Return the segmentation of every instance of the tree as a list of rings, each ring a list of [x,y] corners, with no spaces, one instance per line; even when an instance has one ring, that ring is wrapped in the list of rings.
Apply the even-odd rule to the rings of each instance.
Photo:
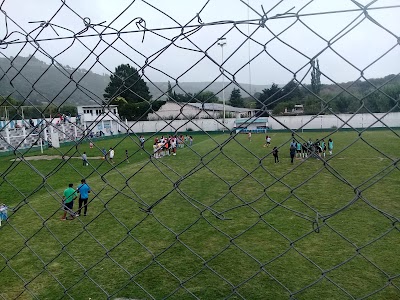
[[[195,96],[195,101],[193,102],[197,102],[199,101],[203,103],[214,103],[219,102],[219,100],[217,96],[213,92],[209,91],[205,90],[207,91],[200,92],[202,93],[197,93]]]
[[[149,90],[146,83],[140,76],[137,70],[133,67],[128,64],[122,64],[117,66],[114,73],[110,77],[110,81],[108,85],[105,90],[105,94],[103,95],[108,102],[112,104],[115,99],[119,96],[124,98],[128,103],[137,103],[145,101],[151,101],[151,96]]]
[[[140,76],[137,70],[128,64],[123,64],[116,67],[115,72],[110,77],[110,81],[107,87],[106,87],[104,96],[106,100],[106,103],[115,104],[119,105],[119,114],[129,120],[142,120],[147,118],[148,113],[158,110],[162,106],[159,104],[165,102],[156,103],[151,101],[152,96],[150,94],[146,83]]]
[[[295,80],[291,80],[290,82],[285,85],[282,89],[282,94],[281,96],[283,101],[287,101],[294,100],[299,101],[301,100],[303,96],[303,92],[302,91],[299,87],[299,85]]]
[[[311,75],[311,88],[314,94],[319,95],[319,94],[321,90],[321,80],[320,82],[321,73],[319,67],[319,60],[317,59],[316,61],[314,60],[311,61],[312,68]]]
[[[267,106],[267,109],[273,109],[277,103],[276,104],[276,100],[280,98],[282,95],[282,91],[277,84],[273,83],[271,87],[268,89],[264,89],[260,95],[258,99],[259,100],[257,103],[257,108],[262,108],[263,104]]]
[[[169,100],[174,100],[174,95],[175,93],[172,88],[170,81],[168,81],[167,93],[168,99]]]
[[[240,89],[235,89],[235,87],[231,93],[230,98],[229,100],[231,105],[235,107],[244,107],[244,101],[241,95],[241,93]]]

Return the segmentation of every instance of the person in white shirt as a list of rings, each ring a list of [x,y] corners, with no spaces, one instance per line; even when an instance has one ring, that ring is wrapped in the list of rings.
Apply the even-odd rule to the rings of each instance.
[[[110,148],[109,153],[109,158],[112,164],[113,163],[114,165],[113,157],[114,159],[114,153],[115,155],[114,150],[113,148]]]

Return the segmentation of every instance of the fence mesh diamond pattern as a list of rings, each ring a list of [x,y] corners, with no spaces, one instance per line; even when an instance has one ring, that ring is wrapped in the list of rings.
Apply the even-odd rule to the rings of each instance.
[[[3,0],[1,4],[0,39],[0,299],[389,299],[400,299],[399,224],[400,198],[396,188],[400,180],[398,152],[400,119],[399,36],[396,15],[400,10],[398,1],[299,1],[218,0],[190,1],[93,1],[89,4],[72,1],[44,1],[28,4],[23,1]],[[73,207],[67,207],[70,195],[75,190],[77,198]]]

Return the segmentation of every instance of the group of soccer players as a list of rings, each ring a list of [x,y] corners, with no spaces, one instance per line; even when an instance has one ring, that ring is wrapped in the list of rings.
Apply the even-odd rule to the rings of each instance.
[[[153,146],[153,154],[155,158],[160,158],[164,156],[169,156],[171,155],[175,156],[177,151],[177,148],[184,148],[185,144],[189,146],[192,146],[193,142],[193,137],[191,136],[176,135],[174,136],[170,136],[166,137],[162,136],[161,138],[155,138]]]
[[[318,139],[314,142],[310,139],[304,143],[300,143],[300,142],[294,139],[293,140],[290,145],[290,148],[295,148],[296,157],[301,158],[306,158],[312,154],[315,155],[319,157],[326,157],[326,153],[328,149],[330,155],[334,154],[333,153],[333,142],[331,138],[330,137],[327,143],[326,143],[324,139],[320,140]]]
[[[327,143],[324,139],[320,140],[318,139],[314,142],[310,139],[302,143],[293,138],[292,142],[290,144],[290,149],[289,149],[291,160],[292,164],[295,157],[300,158],[306,158],[310,156],[317,157],[317,158],[326,157],[327,150],[331,156],[333,153],[333,149],[334,145],[333,141],[330,137]],[[273,147],[272,153],[274,157],[275,163],[279,163],[279,157],[278,155],[279,151],[277,147]],[[265,141],[264,147],[269,147],[271,143],[271,137],[267,135]]]

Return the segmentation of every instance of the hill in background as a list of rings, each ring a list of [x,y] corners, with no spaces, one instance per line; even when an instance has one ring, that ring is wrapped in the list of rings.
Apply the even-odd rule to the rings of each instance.
[[[47,104],[51,101],[58,105],[62,103],[73,105],[78,105],[102,103],[104,90],[110,80],[108,75],[102,75],[83,69],[75,69],[68,66],[64,66],[60,64],[50,65],[32,56],[26,57],[19,56],[15,58],[0,58],[0,96],[5,97],[10,96],[15,99],[22,101],[26,98],[31,103],[36,105]],[[222,99],[222,93],[220,92],[223,86],[221,82],[207,83],[209,82],[179,82],[179,87],[174,87],[175,82],[171,82],[173,89],[176,93],[190,93],[195,94],[205,89],[216,94]],[[150,92],[154,100],[159,99],[164,100],[167,98],[162,94],[167,92],[168,88],[168,82],[147,82]],[[364,81],[360,81],[356,83],[350,82],[339,84],[343,87],[347,88],[351,91],[364,92],[373,89],[369,83]],[[263,89],[269,88],[271,85],[252,85],[250,90],[250,84],[239,84],[242,88],[242,97],[247,98],[250,91],[252,95],[261,93]],[[343,90],[335,84],[328,85],[323,83],[321,94],[330,93],[339,93]],[[383,78],[374,79],[370,79],[370,82],[378,86],[384,83],[395,75],[391,75]],[[225,99],[228,100],[232,89],[238,87],[233,84],[229,84],[225,82]],[[400,82],[399,78],[395,77],[390,83]]]
[[[19,57],[0,58],[0,95],[4,97],[10,96],[15,99],[22,101],[26,98],[31,103],[36,105],[45,104],[52,100],[56,104],[66,103],[67,104],[79,105],[100,103],[103,99],[104,90],[109,82],[109,76],[105,75],[100,75],[93,72],[82,69],[76,70],[68,66],[64,66],[60,64],[50,65],[31,56],[27,57]],[[222,89],[222,82],[213,83],[208,87],[209,83],[205,82],[180,82],[178,87],[173,88],[178,93],[183,93],[182,88],[185,92],[194,94],[206,88],[209,91],[217,93]],[[151,83],[147,83],[153,99],[165,99],[164,93],[168,90],[168,82],[157,82]],[[253,85],[251,89],[252,94],[256,93],[269,86]],[[225,88],[225,98],[228,99],[231,92],[235,86],[231,84]],[[250,86],[247,84],[240,84],[245,90],[250,91]],[[243,90],[243,96],[248,96]],[[222,92],[218,95],[222,99]]]

